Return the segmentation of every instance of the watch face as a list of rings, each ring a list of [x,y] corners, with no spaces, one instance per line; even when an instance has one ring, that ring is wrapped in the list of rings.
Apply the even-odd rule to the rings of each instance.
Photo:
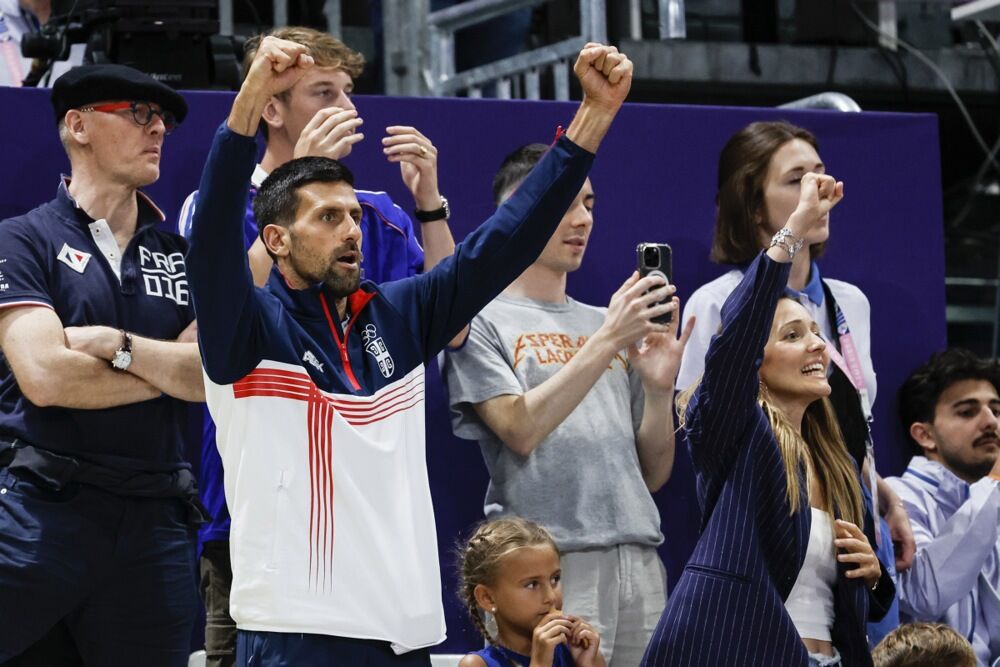
[[[132,361],[132,356],[130,352],[122,350],[117,350],[111,364],[119,370],[126,370]]]

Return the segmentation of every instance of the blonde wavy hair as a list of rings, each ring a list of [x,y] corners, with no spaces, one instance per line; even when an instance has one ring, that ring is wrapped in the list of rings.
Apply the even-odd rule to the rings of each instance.
[[[847,451],[845,441],[830,400],[824,397],[813,402],[805,411],[800,435],[781,410],[771,400],[762,383],[756,399],[770,423],[785,467],[787,499],[792,516],[798,511],[802,492],[799,471],[803,468],[815,475],[823,492],[826,506],[841,518],[862,527],[864,517],[859,478],[854,464]],[[700,377],[698,382],[679,394],[676,401],[679,427],[684,428],[687,406],[701,382]],[[810,495],[808,483],[805,494]]]

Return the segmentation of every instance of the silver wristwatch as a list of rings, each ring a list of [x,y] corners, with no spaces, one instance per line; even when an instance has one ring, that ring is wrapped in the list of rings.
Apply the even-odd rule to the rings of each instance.
[[[126,371],[132,362],[132,338],[131,334],[121,329],[122,341],[120,346],[115,352],[110,364],[116,369],[122,371]]]

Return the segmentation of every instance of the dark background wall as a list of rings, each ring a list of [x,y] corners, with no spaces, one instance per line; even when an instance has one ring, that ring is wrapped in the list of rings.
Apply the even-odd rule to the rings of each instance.
[[[602,147],[591,176],[597,195],[594,229],[584,267],[569,279],[570,294],[587,303],[604,304],[633,268],[635,244],[646,241],[669,242],[674,249],[674,271],[681,298],[726,270],[708,262],[714,206],[716,158],[724,142],[736,130],[754,120],[782,118],[806,127],[818,135],[828,171],[845,182],[846,198],[832,215],[832,238],[822,262],[823,274],[856,283],[872,301],[873,356],[879,384],[874,428],[878,463],[883,476],[900,472],[908,458],[895,417],[895,389],[912,368],[946,343],[941,188],[936,118],[928,114],[795,112],[770,109],[631,105],[624,109]],[[508,151],[526,142],[550,142],[558,125],[569,125],[575,103],[364,97],[356,97],[366,138],[346,160],[360,188],[387,190],[406,211],[414,206],[396,167],[383,159],[379,142],[387,125],[415,125],[439,147],[441,191],[451,202],[453,232],[459,241],[492,212],[490,185],[494,171]],[[428,460],[437,519],[450,636],[441,650],[458,652],[481,644],[454,597],[454,543],[480,518],[487,477],[476,444],[452,437],[445,400],[436,369],[428,374]],[[0,132],[0,219],[21,213],[54,196],[59,174],[68,171],[45,90],[0,89],[3,128]],[[226,116],[231,93],[185,93],[192,108],[188,120],[166,140],[160,181],[147,190],[174,224],[182,200],[197,184],[213,131]],[[672,479],[657,495],[666,541],[661,550],[672,582],[676,580],[697,536],[697,510],[689,458],[681,445]]]

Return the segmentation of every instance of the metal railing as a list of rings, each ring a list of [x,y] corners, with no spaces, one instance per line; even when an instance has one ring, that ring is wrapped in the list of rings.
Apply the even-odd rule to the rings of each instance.
[[[482,97],[487,89],[498,98],[522,97],[528,99],[540,99],[542,75],[551,71],[555,99],[569,99],[569,69],[573,60],[587,41],[606,42],[605,0],[580,0],[580,35],[460,72],[456,70],[455,35],[458,31],[519,10],[543,5],[551,0],[474,0],[431,13],[427,11],[427,0],[383,0],[386,55],[385,69],[386,93],[392,95],[411,95],[428,94],[436,96],[466,95],[470,97]]]

